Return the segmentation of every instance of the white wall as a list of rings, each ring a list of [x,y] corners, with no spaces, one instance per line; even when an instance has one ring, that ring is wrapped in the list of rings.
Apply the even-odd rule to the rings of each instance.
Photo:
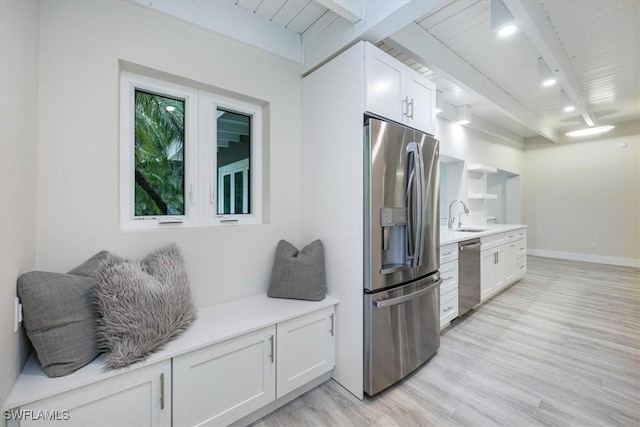
[[[524,214],[525,222],[529,224],[528,241],[529,251],[538,255],[616,264],[640,266],[640,135],[634,135],[569,144],[555,145],[544,148],[527,149],[525,156]],[[618,148],[619,143],[628,143],[627,149]]]
[[[27,344],[23,330],[15,334],[13,321],[14,317],[13,301],[17,294],[16,279],[22,273],[33,269],[35,264],[36,236],[35,232],[36,212],[36,164],[38,77],[38,40],[39,6],[37,1],[0,1],[0,243],[0,402],[4,401],[26,358]]]
[[[522,175],[524,167],[524,151],[522,145],[515,142],[511,144],[499,141],[495,138],[483,133],[438,117],[437,122],[436,138],[440,141],[440,155],[456,158],[472,164],[480,163],[517,174]]]
[[[516,140],[510,143],[439,117],[437,121],[436,137],[440,142],[440,154],[449,160],[458,159],[465,162],[450,162],[441,172],[447,171],[447,193],[441,192],[441,226],[446,226],[447,221],[442,219],[448,217],[448,207],[450,202],[456,198],[465,201],[470,211],[469,215],[462,215],[462,224],[470,226],[480,226],[487,223],[487,212],[502,210],[506,212],[505,218],[500,222],[519,223],[523,222],[521,216],[522,197],[519,191],[504,192],[497,200],[468,200],[467,192],[487,192],[487,176],[479,173],[466,171],[466,165],[479,163],[505,171],[514,176],[523,174],[524,168],[524,146]],[[452,213],[456,217],[461,210],[461,206],[455,206]]]
[[[166,243],[177,242],[183,249],[196,305],[200,307],[266,291],[277,241],[283,237],[295,244],[300,244],[300,66],[261,51],[169,19],[154,12],[126,2],[85,2],[51,1],[41,4],[40,79],[38,165],[37,267],[44,270],[67,271],[102,248],[135,259]],[[270,177],[269,224],[142,232],[120,232],[118,217],[118,109],[119,59],[269,102],[270,121]]]

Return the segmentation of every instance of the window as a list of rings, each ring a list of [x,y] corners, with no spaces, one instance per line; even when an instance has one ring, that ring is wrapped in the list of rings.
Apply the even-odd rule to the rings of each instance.
[[[122,229],[146,229],[151,228],[217,225],[225,223],[261,223],[261,108],[253,104],[199,90],[129,73],[121,72],[120,217]]]

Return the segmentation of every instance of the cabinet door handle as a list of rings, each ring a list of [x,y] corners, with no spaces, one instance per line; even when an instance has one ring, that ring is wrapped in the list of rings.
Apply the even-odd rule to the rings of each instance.
[[[406,96],[405,99],[402,100],[402,116],[408,117],[408,96]]]
[[[331,336],[334,336],[334,313],[331,313],[330,316],[331,322],[331,326],[330,330]]]
[[[450,306],[446,308],[443,312],[444,313],[445,313],[453,309],[454,307],[452,306]]]
[[[442,279],[444,283],[445,281],[446,283],[446,281],[454,279],[453,275]]]
[[[165,394],[164,377],[164,373],[161,373],[160,378],[160,409],[164,411],[165,403]]]
[[[414,99],[412,98],[410,102],[408,104],[411,108],[411,113],[407,116],[412,119],[414,118]]]
[[[274,337],[272,334],[269,338],[270,344],[270,353],[269,355],[271,363],[274,363]]]
[[[446,256],[454,254],[455,251],[448,251],[450,252],[446,252],[442,254],[443,257]]]

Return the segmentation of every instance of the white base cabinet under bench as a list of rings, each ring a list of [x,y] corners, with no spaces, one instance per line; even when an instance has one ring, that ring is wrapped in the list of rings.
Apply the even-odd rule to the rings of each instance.
[[[323,301],[315,302],[267,298],[264,294],[200,309],[195,323],[182,335],[144,362],[123,369],[106,372],[102,370],[103,358],[99,358],[73,374],[58,378],[49,378],[41,369],[35,356],[31,357],[3,405],[3,411],[11,411],[19,421],[10,421],[8,425],[121,426],[177,426],[245,424],[255,420],[330,378],[334,367],[334,309],[338,301],[328,295]]]

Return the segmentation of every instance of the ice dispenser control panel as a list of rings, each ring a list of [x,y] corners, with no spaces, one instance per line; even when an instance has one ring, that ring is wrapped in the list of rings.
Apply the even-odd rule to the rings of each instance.
[[[380,217],[381,226],[386,227],[396,226],[401,225],[405,225],[407,222],[407,212],[406,208],[381,208]]]

